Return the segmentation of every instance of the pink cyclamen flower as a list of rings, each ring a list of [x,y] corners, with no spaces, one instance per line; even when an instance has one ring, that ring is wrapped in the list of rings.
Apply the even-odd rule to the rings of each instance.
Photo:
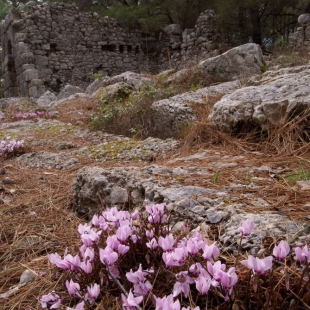
[[[255,225],[253,220],[246,220],[242,222],[242,226],[238,228],[238,232],[240,232],[245,236],[249,236],[254,229],[255,227]]]
[[[58,296],[54,291],[46,295],[43,295],[40,299],[41,307],[44,309],[48,307],[50,309],[58,309],[61,305],[61,300],[59,296]]]
[[[146,246],[152,250],[155,250],[158,246],[158,244],[155,238],[153,238],[153,239],[146,243]]]
[[[68,279],[65,284],[69,294],[71,295],[69,296],[76,297],[81,297],[80,292],[79,294],[80,289],[80,285],[79,284],[72,281],[72,278],[69,283]]]
[[[209,245],[205,242],[203,246],[202,245],[203,255],[204,259],[208,261],[212,261],[218,257],[220,253],[220,251],[218,247],[217,248],[216,243]]]
[[[132,230],[128,225],[125,225],[121,226],[117,229],[116,234],[117,237],[120,242],[125,242],[130,235],[131,235],[132,231]]]
[[[209,273],[213,278],[211,282],[212,286],[216,287],[219,286],[221,279],[222,271],[223,273],[226,269],[226,265],[221,263],[221,261],[218,261],[212,265],[210,262],[207,262],[207,269]]]
[[[254,273],[261,274],[265,274],[267,270],[271,269],[272,267],[272,263],[273,257],[271,256],[269,256],[263,259],[259,259],[258,257],[254,257],[251,255],[250,254],[247,260],[242,260],[240,263],[244,265],[253,270]]]
[[[104,264],[106,264],[110,266],[114,264],[117,260],[118,258],[118,254],[109,247],[108,246],[104,249],[99,248],[99,253],[100,261]]]
[[[154,297],[156,305],[156,310],[180,310],[180,304],[179,300],[176,300],[174,303],[173,296],[174,295],[167,295],[169,296],[165,296],[162,298],[157,298],[155,295]]]
[[[147,270],[143,271],[142,269],[142,265],[140,263],[138,270],[135,272],[131,271],[133,270],[131,268],[130,271],[126,273],[126,277],[131,283],[138,284],[141,282],[145,282],[146,278],[144,277],[149,274],[152,271]]]
[[[211,278],[208,272],[203,268],[201,268],[199,275],[195,280],[196,284],[196,288],[200,293],[202,295],[207,295],[210,288],[211,282]]]
[[[130,289],[128,296],[127,298],[124,294],[121,294],[121,297],[124,303],[122,307],[124,308],[122,309],[132,309],[132,307],[138,307],[141,302],[142,302],[143,298],[143,296],[134,297],[134,296]]]
[[[166,253],[166,251],[170,251],[174,249],[175,240],[172,234],[170,234],[164,238],[161,235],[158,239],[158,244]]]
[[[238,281],[238,277],[235,271],[235,268],[233,267],[226,272],[221,272],[221,281],[222,287],[226,289],[228,294],[231,295],[232,293],[233,287]]]
[[[279,245],[275,245],[273,251],[273,255],[279,260],[284,260],[284,258],[288,255],[290,251],[290,247],[288,243],[287,242],[282,240],[283,241],[280,241]]]
[[[167,218],[167,214],[164,213],[164,204],[156,204],[158,205],[147,206],[145,207],[147,212],[151,215],[148,218],[149,223],[154,224],[160,222],[160,223],[164,223],[165,222]]]
[[[181,292],[183,292],[185,297],[187,298],[189,294],[190,288],[190,284],[194,283],[195,281],[194,279],[188,276],[188,272],[187,271],[183,271],[177,274],[176,275],[177,282],[175,284],[173,290],[173,297],[174,297],[178,296]]]
[[[197,255],[200,249],[202,248],[203,244],[203,240],[199,240],[198,238],[192,237],[187,240],[186,245],[188,252],[192,255]]]
[[[96,300],[98,297],[100,293],[100,285],[99,285],[95,283],[96,284],[94,284],[90,286],[91,287],[87,286],[88,297],[93,300]]]
[[[139,211],[136,209],[131,215],[132,220],[137,220],[139,217]]]
[[[298,260],[302,263],[308,263],[306,262],[310,260],[310,253],[308,249],[308,246],[306,245],[302,248],[298,247],[295,249],[296,257],[297,255],[297,260]]]
[[[84,310],[84,301],[81,302],[75,306],[77,307],[75,308],[66,307],[66,310]]]
[[[117,248],[119,255],[123,256],[125,254],[129,251],[130,247],[122,244],[119,244],[118,249]]]

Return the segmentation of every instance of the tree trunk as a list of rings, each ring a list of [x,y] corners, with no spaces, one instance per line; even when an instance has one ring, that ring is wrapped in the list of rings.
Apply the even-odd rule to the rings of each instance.
[[[260,17],[259,10],[260,9],[256,8],[252,10],[251,11],[251,15],[252,33],[252,37],[253,43],[254,43],[261,45],[262,44],[261,25],[261,21]]]

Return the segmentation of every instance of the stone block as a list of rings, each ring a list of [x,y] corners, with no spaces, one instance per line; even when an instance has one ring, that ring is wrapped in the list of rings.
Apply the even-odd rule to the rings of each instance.
[[[45,90],[45,89],[44,85],[36,85],[38,86],[34,86],[30,87],[29,92],[29,96],[34,98],[38,98],[42,95],[44,94]]]
[[[33,64],[25,64],[21,66],[21,70],[24,71],[31,69],[35,69],[35,65]]]
[[[34,79],[38,79],[39,75],[38,70],[34,69],[29,69],[23,72],[23,79],[26,81],[30,81]]]
[[[27,53],[30,52],[29,46],[23,42],[18,42],[20,43],[17,43],[14,47],[12,51],[14,57],[15,57],[23,53]]]
[[[26,52],[28,53],[23,53],[19,55],[15,58],[15,62],[17,66],[21,66],[25,64],[33,64],[34,62],[34,56],[32,52]]]
[[[39,67],[44,67],[48,65],[48,57],[39,55],[37,57],[36,55],[35,61],[35,65]]]

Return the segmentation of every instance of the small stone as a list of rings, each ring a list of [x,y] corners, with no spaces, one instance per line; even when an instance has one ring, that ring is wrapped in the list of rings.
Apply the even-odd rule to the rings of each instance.
[[[20,278],[19,285],[23,285],[27,283],[32,282],[35,280],[36,276],[36,275],[33,271],[29,270],[25,270],[22,274]]]
[[[0,168],[0,175],[4,175],[6,172],[4,168]]]
[[[3,180],[3,184],[5,185],[12,184],[16,184],[16,181],[15,180],[8,177],[5,177]]]

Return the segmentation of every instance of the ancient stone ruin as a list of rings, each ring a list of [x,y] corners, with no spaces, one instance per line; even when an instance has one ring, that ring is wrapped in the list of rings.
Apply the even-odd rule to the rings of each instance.
[[[190,64],[195,64],[201,59],[219,54],[219,38],[216,17],[213,11],[207,11],[201,14],[194,29],[187,29],[182,32],[180,25],[169,25],[157,34],[143,33],[138,30],[126,29],[116,20],[108,17],[100,18],[94,13],[82,13],[74,4],[52,3],[32,6],[31,2],[26,5],[25,12],[20,12],[16,9],[12,9],[1,24],[2,65],[4,77],[4,97],[24,96],[38,98],[47,90],[58,93],[67,83],[85,88],[92,79],[92,73],[100,73],[104,76],[111,76],[127,71],[156,73],[162,70],[173,68],[179,69]]]
[[[305,13],[307,14],[303,14],[298,17],[298,22],[300,25],[300,27],[297,27],[296,31],[290,34],[289,39],[289,44],[293,46],[298,48],[305,47],[309,47],[310,45],[310,13]]]

